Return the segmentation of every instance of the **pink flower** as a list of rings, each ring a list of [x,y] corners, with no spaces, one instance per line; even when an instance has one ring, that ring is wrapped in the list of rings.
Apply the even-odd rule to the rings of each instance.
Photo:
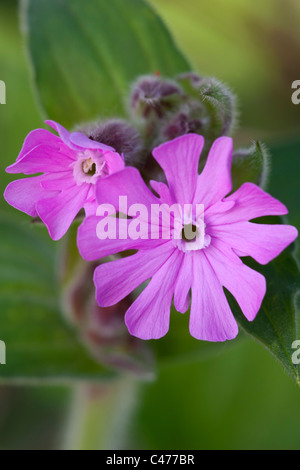
[[[297,236],[297,229],[288,225],[270,225],[254,223],[249,221],[265,215],[282,215],[288,212],[283,204],[252,183],[245,183],[234,193],[228,196],[232,190],[231,167],[233,143],[231,138],[222,137],[214,142],[203,172],[198,176],[198,161],[204,145],[204,138],[192,133],[166,143],[155,149],[153,155],[164,171],[168,184],[152,182],[152,187],[159,196],[158,199],[147,187],[136,169],[128,168],[111,176],[98,185],[96,190],[98,200],[118,207],[119,195],[128,197],[128,207],[138,202],[144,204],[150,211],[153,204],[204,204],[204,220],[192,219],[186,222],[195,231],[194,240],[187,240],[183,235],[181,240],[169,239],[132,239],[99,240],[95,234],[99,217],[88,217],[79,229],[78,244],[82,256],[89,261],[130,249],[139,250],[134,255],[104,264],[96,269],[94,279],[97,291],[97,301],[101,307],[108,307],[118,302],[143,283],[152,278],[147,286],[127,311],[125,320],[130,333],[142,339],[155,339],[163,337],[169,329],[171,303],[173,298],[176,310],[183,313],[189,309],[191,289],[190,334],[198,339],[217,342],[234,339],[238,333],[238,326],[227,301],[223,288],[228,289],[237,301],[244,315],[249,321],[253,321],[259,310],[266,291],[266,279],[260,274],[244,264],[239,257],[248,256],[265,265],[279,255]]]
[[[66,233],[77,214],[84,207],[87,213],[92,213],[96,201],[95,196],[95,185],[97,181],[115,172],[123,169],[125,165],[124,160],[113,148],[92,140],[78,132],[70,133],[60,125],[52,121],[45,122],[59,133],[59,137],[44,129],[38,129],[30,133],[26,139],[20,154],[14,164],[8,167],[6,171],[14,174],[23,173],[27,175],[42,174],[31,178],[21,179],[10,183],[6,189],[4,196],[7,202],[17,209],[33,217],[40,217],[47,227],[50,235],[54,240],[58,240]]]

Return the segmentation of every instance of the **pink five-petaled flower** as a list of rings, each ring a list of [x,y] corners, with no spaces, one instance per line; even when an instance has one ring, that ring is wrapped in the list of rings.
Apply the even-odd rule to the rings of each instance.
[[[130,333],[142,339],[156,339],[165,335],[169,328],[171,303],[173,298],[176,310],[183,313],[188,310],[191,292],[190,333],[197,339],[217,342],[235,338],[238,332],[238,326],[227,301],[223,288],[228,289],[237,301],[247,320],[253,321],[259,310],[266,291],[266,282],[264,276],[251,269],[239,259],[243,256],[250,256],[259,263],[267,264],[297,238],[297,230],[291,226],[252,223],[248,221],[266,215],[282,215],[287,213],[286,207],[254,184],[246,182],[234,193],[226,197],[232,190],[231,169],[233,147],[232,138],[222,137],[214,142],[202,173],[198,176],[198,161],[204,145],[204,138],[192,133],[166,143],[155,149],[153,155],[164,171],[168,184],[152,182],[152,187],[160,198],[156,197],[147,187],[136,169],[129,168],[106,179],[96,190],[98,200],[118,207],[119,194],[128,197],[128,207],[137,202],[145,204],[149,210],[152,204],[204,204],[204,221],[202,225],[196,220],[191,221],[197,230],[198,241],[152,239],[126,240],[121,239],[101,241],[96,237],[97,217],[88,217],[79,229],[78,243],[81,254],[86,260],[93,260],[129,249],[138,249],[137,254],[104,264],[97,268],[94,277],[99,305],[105,307],[115,304],[144,282],[152,278],[147,286],[127,311],[125,320]]]
[[[77,214],[84,207],[87,214],[92,213],[95,206],[95,182],[115,172],[123,169],[125,165],[123,156],[119,155],[113,148],[90,139],[86,136],[78,132],[70,133],[60,125],[52,121],[45,122],[58,132],[59,137],[44,129],[38,129],[30,133],[26,139],[17,161],[6,169],[7,173],[31,175],[42,174],[34,177],[14,181],[7,186],[4,196],[9,204],[32,217],[40,217],[46,226],[52,239],[58,240],[66,233]]]

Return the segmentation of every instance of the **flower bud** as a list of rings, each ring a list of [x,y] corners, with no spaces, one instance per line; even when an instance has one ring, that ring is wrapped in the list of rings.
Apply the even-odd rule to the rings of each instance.
[[[192,103],[186,105],[181,108],[179,112],[172,117],[169,116],[165,126],[162,131],[162,141],[168,140],[172,140],[177,137],[190,133],[196,133],[200,134],[202,133],[205,120],[203,116],[203,110],[200,104],[195,102],[190,102]]]
[[[267,185],[270,171],[270,156],[267,147],[262,142],[256,141],[258,142],[253,142],[251,146],[247,148],[243,148],[235,151],[233,155],[232,166],[232,177],[234,189],[238,189],[244,182],[251,182],[259,186],[263,189],[265,189]]]
[[[186,73],[180,74],[180,75],[176,77],[176,81],[180,83],[185,92],[191,95],[194,95],[196,89],[197,90],[201,84],[203,79],[196,73],[194,72],[188,72]]]
[[[126,163],[133,164],[139,160],[139,156],[143,147],[143,143],[140,135],[136,128],[126,121],[119,119],[111,119],[113,120],[101,121],[81,127],[78,130],[84,133],[91,139],[112,147],[121,155],[123,153]]]
[[[157,76],[145,76],[138,79],[138,80],[133,86],[130,101],[131,112],[135,115],[147,119],[153,115],[159,118],[162,118],[168,110],[172,109],[182,94],[181,88],[174,82],[170,80],[164,80]]]
[[[236,123],[237,117],[237,113],[236,100],[234,95],[228,87],[214,78],[209,78],[202,81],[198,90],[203,103],[205,106],[207,115],[210,121],[209,125],[208,134],[212,140],[224,135],[230,135],[233,128]]]
[[[126,311],[130,306],[134,300],[134,296],[129,296],[112,307],[103,308],[98,306],[95,298],[95,294],[93,282],[93,274],[97,263],[82,263],[78,266],[77,275],[73,279],[64,294],[64,309],[68,314],[69,321],[77,327],[82,341],[90,353],[99,363],[117,370],[125,371],[139,376],[139,378],[147,379],[152,378],[154,363],[152,352],[147,344],[137,338],[130,335],[124,323],[124,316]]]

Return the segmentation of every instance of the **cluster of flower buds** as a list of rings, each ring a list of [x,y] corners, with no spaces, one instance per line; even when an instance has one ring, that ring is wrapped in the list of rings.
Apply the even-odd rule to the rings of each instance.
[[[136,122],[143,120],[143,134],[156,145],[163,142],[192,132],[207,136],[214,139],[223,135],[229,135],[236,118],[235,98],[231,91],[224,85],[213,78],[202,78],[194,72],[178,75],[173,81],[158,76],[146,76],[141,78],[133,85],[130,100],[130,111],[133,118]]]

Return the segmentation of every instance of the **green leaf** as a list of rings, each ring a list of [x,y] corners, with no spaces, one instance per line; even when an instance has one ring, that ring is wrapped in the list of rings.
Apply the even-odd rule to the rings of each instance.
[[[300,142],[298,134],[295,138],[291,137],[287,140],[276,144],[271,147],[272,159],[272,177],[268,188],[270,193],[275,197],[282,201],[287,207],[289,211],[288,217],[291,224],[295,225],[300,233],[300,209],[297,194],[299,194],[299,183],[300,161],[299,157],[300,151]],[[297,243],[297,253],[298,261],[300,258],[300,243]]]
[[[294,352],[293,345],[295,341],[300,339],[298,328],[299,310],[297,304],[297,300],[300,287],[300,278],[299,267],[293,255],[294,245],[287,249],[275,260],[268,265],[262,267],[251,261],[247,264],[264,275],[267,281],[267,292],[260,311],[254,322],[248,322],[241,312],[232,296],[228,294],[230,302],[236,317],[243,330],[264,345],[280,362],[300,387],[300,365],[293,364],[292,357]]]
[[[174,44],[172,39],[165,26],[155,12],[142,0],[90,0],[86,2],[79,0],[22,0],[22,13],[35,80],[42,105],[48,116],[68,126],[100,116],[105,117],[123,115],[130,83],[140,75],[159,73],[164,76],[171,77],[179,73],[189,70],[189,65]]]
[[[283,252],[279,257],[268,265],[262,267],[252,262],[253,267],[264,275],[267,281],[267,293],[263,303],[262,308],[254,322],[250,324],[243,316],[235,304],[235,310],[240,323],[246,332],[262,343],[281,363],[300,386],[300,368],[292,363],[292,356],[295,351],[292,347],[294,341],[300,339],[299,323],[300,313],[298,298],[300,287],[299,262],[299,242]],[[299,139],[290,138],[288,141],[271,146],[272,162],[272,170],[268,190],[273,196],[279,198],[289,208],[289,221],[300,229],[300,218],[299,205],[295,196],[299,187],[298,174],[300,169],[299,164],[299,156],[300,144]],[[264,162],[264,158],[257,158],[259,168],[259,161]],[[268,168],[268,158],[266,158],[266,168]],[[296,257],[298,249],[298,260]]]
[[[256,184],[264,189],[266,188],[268,181],[270,165],[270,159],[268,151],[265,145],[261,142],[258,141],[253,143],[252,147],[238,150],[234,153],[232,165],[232,175],[234,190],[238,189],[244,182],[251,182]]]
[[[296,225],[300,232],[300,209],[299,200],[296,194],[299,194],[300,152],[300,142],[299,135],[291,137],[287,140],[280,143],[274,144],[271,147],[272,161],[272,175],[268,189],[273,196],[279,198],[289,208],[289,219],[292,224]]]
[[[0,365],[0,382],[14,382],[51,381],[94,380],[105,379],[113,375],[104,368],[92,360],[80,342],[75,332],[63,317],[58,302],[60,289],[56,282],[54,262],[55,256],[54,244],[41,236],[36,227],[31,229],[2,214],[0,225],[0,340],[4,341],[6,346],[6,365]]]

